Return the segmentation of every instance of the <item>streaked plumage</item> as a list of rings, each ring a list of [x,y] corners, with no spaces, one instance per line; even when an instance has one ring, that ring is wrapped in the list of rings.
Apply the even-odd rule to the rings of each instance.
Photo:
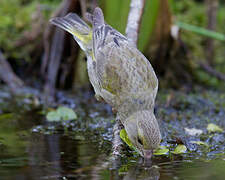
[[[100,8],[96,8],[93,15],[88,14],[88,18],[92,24],[93,28],[92,36],[89,35],[91,31],[89,27],[80,19],[74,18],[70,15],[60,20],[56,24],[53,18],[54,23],[72,34],[76,41],[81,41],[82,49],[86,52],[88,59],[88,71],[90,80],[95,90],[96,95],[99,99],[101,97],[115,109],[117,110],[117,115],[124,126],[129,138],[135,147],[140,151],[141,155],[145,155],[146,151],[151,151],[159,145],[161,138],[157,120],[156,119],[153,112],[155,99],[158,88],[158,81],[152,66],[142,53],[123,35],[105,23],[103,14]],[[84,37],[88,36],[88,38],[82,38],[89,40],[84,43],[80,37],[80,33],[78,36],[74,33],[79,31]],[[73,25],[79,23],[81,27],[85,27],[85,32]],[[74,28],[72,31],[70,27]]]

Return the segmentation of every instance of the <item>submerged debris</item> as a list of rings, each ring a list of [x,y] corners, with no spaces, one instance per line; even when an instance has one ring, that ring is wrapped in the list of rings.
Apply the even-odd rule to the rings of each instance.
[[[191,129],[187,128],[184,128],[186,133],[191,136],[198,136],[202,134],[204,132],[200,129],[192,128]]]

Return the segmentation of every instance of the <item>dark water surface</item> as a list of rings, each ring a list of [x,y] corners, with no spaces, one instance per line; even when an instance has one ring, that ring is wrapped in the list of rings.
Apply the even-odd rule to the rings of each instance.
[[[192,179],[221,180],[225,180],[225,138],[224,133],[207,134],[206,129],[207,124],[212,122],[218,125],[224,129],[225,120],[224,117],[225,112],[224,107],[225,96],[219,93],[215,95],[209,91],[207,94],[195,95],[188,95],[178,92],[177,96],[182,97],[181,99],[174,99],[172,103],[166,102],[168,93],[162,93],[157,102],[156,114],[159,119],[164,140],[162,143],[172,150],[176,144],[173,143],[178,136],[184,142],[188,149],[186,153],[178,155],[169,154],[161,156],[155,156],[151,162],[144,162],[141,158],[126,151],[124,157],[116,160],[112,157],[111,152],[112,128],[114,119],[109,106],[95,101],[90,93],[86,92],[81,95],[77,94],[77,97],[67,95],[67,99],[59,94],[60,99],[59,102],[73,108],[78,115],[78,119],[73,121],[61,123],[48,123],[45,118],[42,111],[44,109],[40,102],[32,96],[20,97],[13,98],[5,92],[0,92],[0,180],[25,180],[48,179],[60,179],[64,180],[69,179],[130,179],[169,180],[167,179],[181,180]],[[184,127],[203,129],[204,135],[198,137],[191,137],[184,132]],[[210,146],[206,148],[191,144],[189,140],[200,140],[208,143]],[[214,96],[219,98],[214,101]]]

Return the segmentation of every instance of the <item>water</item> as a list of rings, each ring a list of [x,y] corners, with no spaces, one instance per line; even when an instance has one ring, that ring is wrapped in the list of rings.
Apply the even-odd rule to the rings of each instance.
[[[194,160],[190,158],[175,157],[171,158],[167,157],[161,158],[155,157],[152,162],[151,166],[145,166],[141,158],[128,159],[119,161],[109,159],[109,155],[101,151],[98,147],[100,146],[98,143],[86,140],[77,140],[72,137],[69,137],[62,134],[58,134],[46,135],[37,133],[33,133],[24,135],[24,131],[13,131],[10,140],[13,140],[14,144],[7,144],[8,148],[7,149],[1,148],[0,163],[0,171],[1,179],[6,180],[18,180],[28,179],[33,180],[40,179],[159,179],[163,180],[172,179],[204,179],[208,180],[215,179],[224,179],[225,171],[225,159],[217,159],[208,161]]]
[[[80,98],[68,96],[68,99],[61,99],[66,105],[73,106],[79,117],[78,120],[65,123],[47,123],[45,117],[41,113],[43,107],[34,103],[33,97],[24,97],[17,100],[11,98],[5,95],[0,98],[1,115],[0,118],[0,180],[27,180],[46,179],[50,180],[59,179],[124,179],[154,179],[167,180],[171,179],[178,180],[194,179],[215,180],[224,180],[225,174],[224,133],[211,134],[209,138],[206,133],[200,140],[210,143],[210,148],[197,147],[187,146],[190,150],[186,153],[178,155],[169,154],[162,156],[154,156],[151,162],[144,162],[142,158],[131,153],[124,152],[125,155],[120,159],[114,159],[111,153],[111,148],[113,117],[109,107],[93,100],[92,95],[87,93]],[[174,145],[166,142],[172,139],[175,135],[180,137],[181,126],[187,126],[196,121],[197,127],[204,130],[205,124],[198,123],[197,119],[207,119],[205,123],[211,122],[207,118],[215,116],[213,122],[223,127],[222,116],[223,110],[206,113],[206,109],[215,105],[206,102],[205,109],[199,109],[203,114],[197,116],[193,113],[195,109],[191,106],[197,106],[200,104],[191,101],[187,107],[190,111],[186,109],[180,120],[177,116],[181,114],[181,110],[174,112],[175,108],[166,110],[166,112],[161,112],[160,107],[160,98],[157,112],[159,117],[163,117],[163,124],[168,133],[163,134],[164,138],[163,143],[172,149]],[[165,123],[167,121],[166,117],[170,118],[176,116],[173,122]],[[182,120],[189,117],[190,123]],[[184,136],[185,141],[189,141],[190,137]],[[192,116],[188,116],[192,111]],[[196,102],[202,103],[197,100]]]

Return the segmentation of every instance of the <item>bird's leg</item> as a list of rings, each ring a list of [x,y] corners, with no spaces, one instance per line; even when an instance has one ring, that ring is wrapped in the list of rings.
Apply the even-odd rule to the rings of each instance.
[[[120,138],[120,131],[123,127],[123,126],[119,118],[117,116],[116,121],[116,122],[113,129],[113,136],[114,134],[113,139],[113,155],[120,156],[121,154],[123,142],[122,141]]]

